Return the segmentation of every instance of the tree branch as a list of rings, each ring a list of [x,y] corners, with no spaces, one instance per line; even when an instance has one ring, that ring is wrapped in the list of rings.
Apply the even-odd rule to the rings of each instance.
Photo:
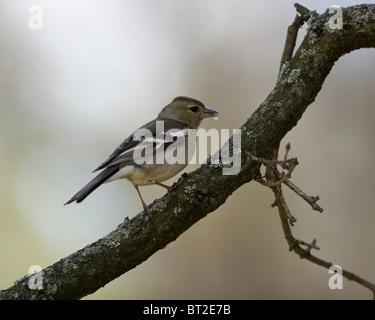
[[[290,178],[291,172],[298,163],[296,159],[287,159],[287,156],[290,149],[290,143],[287,144],[284,160],[277,160],[277,151],[274,152],[272,160],[266,160],[250,155],[250,159],[257,161],[267,166],[266,174],[267,184],[261,179],[256,180],[263,185],[271,188],[275,196],[275,203],[271,206],[277,206],[285,238],[289,246],[289,250],[294,252],[302,258],[326,268],[329,269],[333,264],[311,255],[311,249],[320,250],[316,245],[316,238],[310,243],[294,238],[290,226],[293,226],[296,220],[291,213],[287,205],[283,195],[281,186],[283,182],[288,185],[294,191],[313,207],[313,209],[323,213],[323,209],[316,203],[319,199],[319,196],[313,197],[309,196],[287,179]],[[342,275],[348,279],[356,282],[371,290],[375,297],[375,284],[368,281],[347,270],[342,270]],[[284,169],[288,168],[289,170],[287,174],[281,174],[277,169],[277,165],[281,165]],[[306,249],[301,248],[305,245]]]
[[[287,33],[287,37],[285,43],[284,49],[281,60],[280,67],[280,71],[285,62],[290,61],[292,58],[294,49],[296,42],[298,31],[305,21],[306,21],[310,18],[310,14],[309,10],[302,6],[297,3],[295,5],[296,9],[300,14],[301,15],[296,15],[294,22],[288,28]]]
[[[275,201],[278,207],[281,222],[284,233],[285,238],[289,245],[290,250],[296,253],[301,259],[305,259],[311,262],[321,266],[327,269],[329,269],[333,264],[317,257],[311,254],[311,249],[320,249],[316,245],[316,239],[310,244],[300,240],[295,239],[292,233],[291,228],[288,222],[290,213],[288,207],[287,209],[286,203],[281,191],[281,186],[273,187],[272,189],[275,195]],[[364,279],[349,271],[342,269],[342,275],[349,280],[354,281],[371,290],[374,295],[375,293],[375,284],[372,283]],[[306,246],[308,249],[303,249],[300,245]]]
[[[0,299],[78,299],[95,291],[127,271],[135,267],[174,240],[192,225],[223,204],[230,195],[243,184],[257,178],[260,164],[249,159],[248,155],[253,154],[259,157],[268,158],[284,136],[295,126],[307,107],[313,102],[335,62],[343,55],[357,49],[375,47],[375,5],[365,4],[344,9],[344,30],[331,30],[327,23],[330,17],[328,13],[310,15],[308,31],[301,45],[293,57],[289,54],[280,71],[275,88],[241,128],[241,171],[236,175],[222,175],[223,165],[203,165],[197,170],[181,177],[169,203],[165,205],[162,198],[156,202],[152,209],[153,215],[152,220],[143,212],[131,219],[127,219],[108,235],[48,267],[40,271],[43,278],[43,290],[29,289],[29,275],[17,280],[13,286],[0,292]]]

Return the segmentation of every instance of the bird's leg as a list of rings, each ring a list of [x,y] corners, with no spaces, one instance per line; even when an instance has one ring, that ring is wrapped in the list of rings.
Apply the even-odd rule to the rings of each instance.
[[[153,182],[158,185],[167,189],[168,193],[167,192],[167,197],[165,203],[168,203],[169,202],[171,198],[171,194],[174,189],[176,186],[176,184],[174,184],[171,186],[166,185],[156,181]]]
[[[151,218],[152,216],[150,209],[146,204],[144,201],[138,188],[138,185],[134,185],[135,189],[136,189],[142,203],[144,209],[148,214]]]

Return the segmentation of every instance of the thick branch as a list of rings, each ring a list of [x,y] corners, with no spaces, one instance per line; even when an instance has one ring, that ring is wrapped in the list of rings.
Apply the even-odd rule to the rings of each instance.
[[[6,290],[0,291],[0,299],[78,299],[97,290],[106,284],[144,261],[157,251],[163,248],[195,223],[222,205],[231,194],[242,185],[257,177],[259,164],[249,159],[247,155],[251,154],[268,159],[281,140],[298,122],[308,105],[312,103],[320,90],[335,61],[344,54],[360,48],[375,47],[375,5],[362,5],[348,8],[344,10],[345,30],[330,30],[327,22],[331,15],[327,13],[309,19],[310,27],[304,40],[292,59],[285,62],[282,67],[275,88],[241,128],[241,171],[236,175],[222,175],[222,165],[204,165],[197,170],[181,178],[167,207],[160,199],[153,207],[153,218],[151,219],[144,213],[139,214],[131,220],[127,219],[108,235],[48,267],[42,271],[43,281],[43,290],[31,290],[28,286],[29,277],[25,277],[15,282],[13,286]]]

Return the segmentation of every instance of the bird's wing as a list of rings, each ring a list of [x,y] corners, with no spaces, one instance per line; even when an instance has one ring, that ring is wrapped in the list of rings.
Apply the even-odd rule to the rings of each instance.
[[[120,165],[124,163],[131,162],[135,163],[140,165],[146,163],[146,164],[165,163],[165,151],[173,144],[175,148],[181,147],[185,148],[185,139],[176,139],[180,136],[171,134],[166,134],[155,136],[145,137],[140,140],[142,141],[134,141],[137,142],[134,146],[119,154],[119,155],[112,159],[109,165]]]
[[[117,160],[127,154],[132,154],[132,150],[133,150],[135,146],[139,144],[139,141],[135,141],[133,138],[133,135],[131,135],[120,144],[112,153],[109,157],[107,157],[109,158],[96,168],[93,172],[109,167],[113,165],[118,164]]]
[[[121,143],[114,151],[105,162],[102,163],[94,172],[105,168],[129,162],[133,162],[141,164],[145,161],[147,164],[149,160],[152,163],[157,163],[158,154],[162,154],[163,158],[166,149],[174,143],[174,147],[180,147],[180,143],[184,147],[185,139],[176,139],[187,136],[187,130],[177,130],[177,132],[159,132],[157,136],[152,127],[148,134],[143,135],[142,131],[133,134]]]

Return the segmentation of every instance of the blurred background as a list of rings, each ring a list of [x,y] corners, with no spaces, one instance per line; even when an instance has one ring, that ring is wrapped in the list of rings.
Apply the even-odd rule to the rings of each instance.
[[[151,119],[177,95],[193,96],[220,112],[220,121],[206,120],[203,128],[239,128],[274,88],[287,30],[296,14],[292,1],[203,0],[92,0],[20,1],[2,0],[0,6],[0,289],[6,289],[28,272],[30,265],[48,266],[110,232],[128,215],[130,219],[142,209],[138,196],[129,181],[118,181],[101,187],[82,203],[62,206],[68,199],[94,176],[91,172],[134,130]],[[219,208],[142,264],[84,299],[372,299],[371,291],[344,279],[343,290],[330,290],[328,271],[289,252],[276,209],[271,207],[273,195],[271,190],[252,182],[241,187]],[[375,157],[374,86],[375,49],[363,49],[344,56],[337,62],[316,99],[293,130],[283,139],[281,151],[287,142],[291,143],[290,157],[298,157],[300,164],[293,174],[293,181],[309,195],[319,195],[324,212],[318,213],[296,195],[283,188],[292,213],[298,220],[293,229],[295,237],[308,242],[315,238],[321,251],[313,251],[317,256],[345,268],[370,281],[375,282],[375,219],[373,199],[375,175],[372,166]],[[319,13],[334,4],[346,7],[362,1],[304,1],[299,3]],[[33,15],[28,9],[37,3],[43,10],[43,29],[29,29],[29,22]],[[140,189],[147,203],[165,194],[164,188],[151,186]],[[298,36],[298,44],[307,31],[304,26]],[[193,171],[198,165],[190,165],[186,171]]]

